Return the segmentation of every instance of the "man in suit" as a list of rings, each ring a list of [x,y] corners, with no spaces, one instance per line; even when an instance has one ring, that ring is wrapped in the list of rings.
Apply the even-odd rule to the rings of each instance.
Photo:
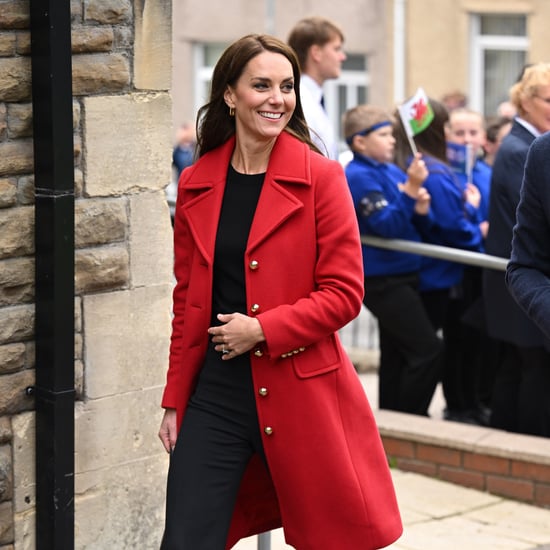
[[[498,428],[525,433],[539,434],[538,417],[536,398],[538,374],[543,366],[550,366],[550,354],[544,349],[545,339],[542,333],[513,300],[506,287],[503,273],[486,269],[483,281],[487,328],[490,336],[500,341],[500,358],[493,391],[491,424]],[[521,77],[511,88],[510,97],[518,112],[510,132],[504,139],[497,154],[492,174],[489,213],[489,229],[485,247],[487,254],[510,258],[512,235],[527,153],[532,142],[538,135],[550,130],[550,63],[540,63],[527,67]]]
[[[546,133],[534,141],[529,149],[517,213],[517,221],[513,235],[511,260],[506,270],[506,283],[513,297],[528,316],[546,336],[546,345],[550,336],[550,250],[548,246],[550,239],[550,133]],[[538,431],[540,435],[550,436],[550,402],[547,398],[550,388],[550,365],[542,365],[536,379],[537,385],[531,399],[536,399],[539,410],[539,417]]]

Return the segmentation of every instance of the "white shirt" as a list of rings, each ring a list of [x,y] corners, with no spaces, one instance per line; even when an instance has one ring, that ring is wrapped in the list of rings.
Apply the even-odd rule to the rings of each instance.
[[[303,110],[306,121],[309,127],[312,140],[324,155],[334,160],[338,160],[338,149],[334,130],[331,122],[325,110],[321,104],[321,98],[323,94],[322,88],[317,83],[317,82],[307,75],[303,74],[300,81],[300,96]]]

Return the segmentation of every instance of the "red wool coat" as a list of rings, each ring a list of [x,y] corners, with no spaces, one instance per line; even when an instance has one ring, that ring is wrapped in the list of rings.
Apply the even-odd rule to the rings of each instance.
[[[300,141],[283,131],[274,146],[254,218],[244,259],[248,309],[260,322],[267,340],[250,353],[258,416],[270,473],[255,456],[244,475],[226,547],[230,548],[241,538],[284,525],[286,542],[300,550],[368,550],[387,546],[400,536],[402,528],[389,468],[374,419],[359,379],[338,338],[337,331],[359,314],[363,291],[363,278],[360,239],[351,197],[340,165],[313,152]],[[208,346],[215,238],[229,161],[234,147],[234,139],[207,154],[181,175],[176,211],[174,315],[169,367],[162,406],[177,409],[179,426]]]

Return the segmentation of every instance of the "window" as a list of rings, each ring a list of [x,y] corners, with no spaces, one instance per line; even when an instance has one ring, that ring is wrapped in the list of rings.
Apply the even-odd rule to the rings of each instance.
[[[209,43],[207,44],[196,44],[194,47],[194,72],[195,76],[194,87],[194,109],[195,113],[207,102],[209,97],[211,80],[214,67],[220,57],[228,44],[222,43]]]
[[[338,137],[339,147],[339,152],[347,151],[348,147],[342,134],[342,116],[346,110],[359,104],[368,103],[368,94],[369,76],[367,70],[367,61],[364,55],[351,54],[347,54],[347,58],[343,65],[341,74],[339,79],[326,81],[324,87],[325,105],[328,113]]]
[[[529,43],[527,35],[527,19],[525,15],[480,14],[471,16],[470,93],[470,104],[472,108],[481,112],[487,116],[495,114],[498,106],[501,102],[507,100],[509,88],[516,80],[525,65]]]

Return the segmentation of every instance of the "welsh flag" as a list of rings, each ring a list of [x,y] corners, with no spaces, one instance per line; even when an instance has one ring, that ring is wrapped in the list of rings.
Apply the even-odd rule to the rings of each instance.
[[[418,88],[416,92],[412,98],[404,102],[399,108],[400,116],[408,136],[412,137],[418,134],[427,128],[433,120],[434,116],[433,111],[429,103],[427,96],[422,88]]]

